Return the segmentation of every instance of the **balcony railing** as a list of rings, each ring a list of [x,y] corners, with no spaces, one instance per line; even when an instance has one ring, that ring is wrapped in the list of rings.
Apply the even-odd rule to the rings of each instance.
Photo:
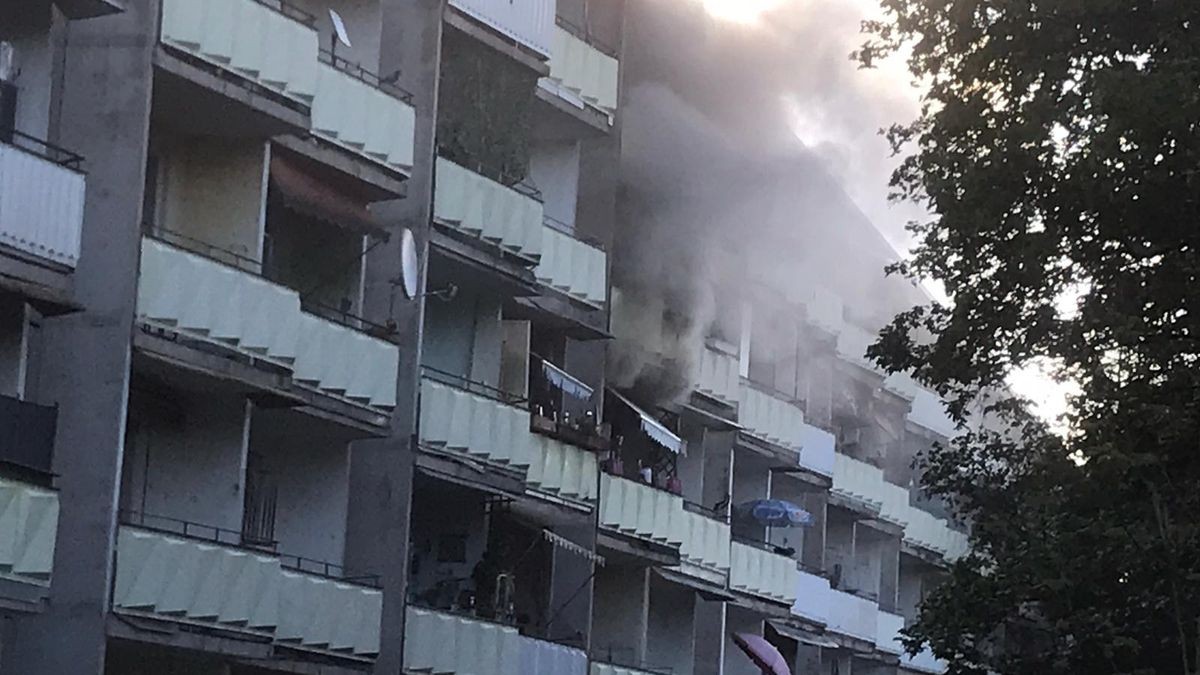
[[[610,115],[616,112],[618,104],[619,62],[611,50],[605,50],[593,40],[585,38],[582,31],[560,20],[554,31],[553,51],[550,57],[550,75],[543,80],[545,86],[579,107],[590,106]]]
[[[536,262],[542,254],[544,206],[536,192],[510,187],[440,156],[436,164],[436,185],[434,215],[439,222],[458,231],[497,246],[503,251]]]
[[[736,356],[705,346],[700,355],[696,386],[697,391],[732,406],[738,403],[740,395],[739,362]]]
[[[791,557],[779,555],[739,541],[733,541],[731,547],[731,566],[729,576],[730,587],[769,600],[791,605],[797,600],[795,582],[797,570],[796,562]]]
[[[823,625],[830,621],[829,596],[831,589],[829,579],[801,568],[796,572],[796,599],[792,607],[792,614]]]
[[[898,655],[904,651],[900,638],[900,632],[905,626],[904,617],[880,610],[877,614],[877,634],[876,645],[879,650]]]
[[[121,526],[118,535],[113,607],[121,612],[154,615],[161,618],[209,625],[225,630],[260,635],[287,646],[368,658],[379,652],[382,593],[376,589],[286,568],[279,556],[126,525]]]
[[[690,534],[686,531],[688,523],[682,497],[648,485],[605,473],[601,476],[600,495],[600,525],[639,538],[673,547],[680,547]]]
[[[0,478],[0,572],[24,581],[40,584],[48,583],[52,573],[57,531],[59,504],[58,493],[16,481]]]
[[[590,669],[590,675],[672,675],[673,670],[665,669],[636,668],[609,663],[593,662]]]
[[[318,76],[319,39],[312,16],[282,0],[163,0],[160,36],[163,43],[239,76],[250,82],[306,105],[312,102],[316,91]]]
[[[685,563],[718,574],[727,574],[731,566],[730,554],[731,530],[726,518],[704,507],[684,502],[684,526],[680,551],[681,560]],[[682,569],[685,573],[690,570],[686,564]]]
[[[807,423],[802,426],[800,440],[801,444],[800,459],[801,466],[820,474],[831,477],[834,475],[835,468],[836,438],[833,434]]]
[[[29,471],[46,476],[52,473],[53,450],[56,433],[57,408],[39,405],[6,396],[0,396],[0,461],[24,471]]]
[[[10,143],[0,143],[0,243],[58,265],[74,268],[79,257],[86,179],[78,170],[81,160],[78,156],[14,131]]]
[[[876,603],[856,595],[832,588],[827,596],[829,600],[828,611],[828,629],[841,634],[875,643],[878,633],[877,620],[878,608]]]
[[[579,301],[595,306],[603,305],[607,299],[607,255],[602,248],[578,238],[564,226],[545,216],[540,260],[535,270],[535,275],[540,282],[558,290]]]
[[[138,292],[138,314],[141,319],[266,360],[292,370],[294,379],[334,396],[380,408],[394,407],[399,355],[396,345],[302,311],[299,293],[228,264],[181,249],[147,236],[142,245],[141,275]]]
[[[804,413],[794,402],[785,400],[779,395],[768,392],[744,379],[741,383],[738,414],[739,422],[756,436],[786,448],[797,451],[801,449],[804,439]]]
[[[381,81],[377,75],[326,51],[322,51],[314,99],[312,103],[312,126],[314,133],[345,148],[393,169],[404,171],[411,169],[413,163],[415,123],[415,112],[407,93],[390,84]]]
[[[523,0],[516,2],[508,0],[451,0],[450,4],[482,23],[530,50],[547,57],[551,55],[556,7],[554,0]]]
[[[409,606],[405,635],[405,671],[471,675],[584,675],[587,671],[587,656],[583,651],[520,635],[516,628],[471,617]]]

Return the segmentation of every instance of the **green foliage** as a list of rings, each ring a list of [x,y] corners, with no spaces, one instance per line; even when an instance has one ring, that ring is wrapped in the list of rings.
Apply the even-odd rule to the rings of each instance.
[[[1044,360],[1080,387],[1066,421],[1071,432],[1059,439],[1006,400],[991,412],[1005,433],[979,432],[934,450],[924,459],[929,491],[947,497],[972,524],[975,552],[955,566],[946,584],[926,601],[919,622],[909,630],[911,647],[927,642],[960,673],[1200,673],[1200,292],[1200,3],[1195,0],[881,0],[886,19],[864,25],[869,39],[856,56],[865,66],[907,44],[911,72],[927,87],[920,119],[888,131],[896,150],[910,153],[892,178],[895,195],[927,204],[934,217],[909,226],[918,244],[914,256],[893,271],[941,281],[954,302],[950,307],[922,307],[895,318],[871,353],[890,370],[911,370],[950,401],[952,413],[964,420],[1013,368]]]

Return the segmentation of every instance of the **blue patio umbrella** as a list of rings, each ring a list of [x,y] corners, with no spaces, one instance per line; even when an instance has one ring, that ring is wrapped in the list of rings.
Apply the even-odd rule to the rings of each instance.
[[[798,506],[788,501],[773,499],[765,499],[746,502],[734,507],[734,515],[740,519],[751,520],[767,527],[780,528],[799,527],[811,525],[813,520],[812,515]]]

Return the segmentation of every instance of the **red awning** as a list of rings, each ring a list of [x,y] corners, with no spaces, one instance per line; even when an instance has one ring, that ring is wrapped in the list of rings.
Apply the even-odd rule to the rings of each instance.
[[[334,187],[314,176],[295,161],[275,153],[270,160],[270,186],[273,192],[287,208],[309,217],[340,227],[367,235],[387,237],[388,231],[368,209],[366,202]]]

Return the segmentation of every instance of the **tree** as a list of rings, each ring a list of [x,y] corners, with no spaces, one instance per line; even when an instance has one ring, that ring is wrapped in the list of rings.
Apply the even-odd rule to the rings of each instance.
[[[894,198],[918,200],[934,215],[910,226],[917,249],[892,271],[943,283],[952,303],[906,311],[884,330],[870,354],[891,371],[909,371],[943,395],[959,422],[983,405],[1000,425],[974,431],[930,452],[923,460],[928,491],[946,497],[973,527],[973,553],[954,565],[945,584],[925,602],[918,622],[908,630],[910,649],[926,642],[952,663],[951,673],[1200,673],[1200,285],[1200,3],[1195,0],[881,0],[885,18],[864,24],[867,40],[855,56],[864,66],[909,47],[908,66],[925,90],[920,119],[887,132],[896,151],[909,153],[893,177]],[[1060,436],[1050,433],[1012,401],[987,398],[1013,369],[1037,362],[1052,364],[1054,375],[1079,385]]]

